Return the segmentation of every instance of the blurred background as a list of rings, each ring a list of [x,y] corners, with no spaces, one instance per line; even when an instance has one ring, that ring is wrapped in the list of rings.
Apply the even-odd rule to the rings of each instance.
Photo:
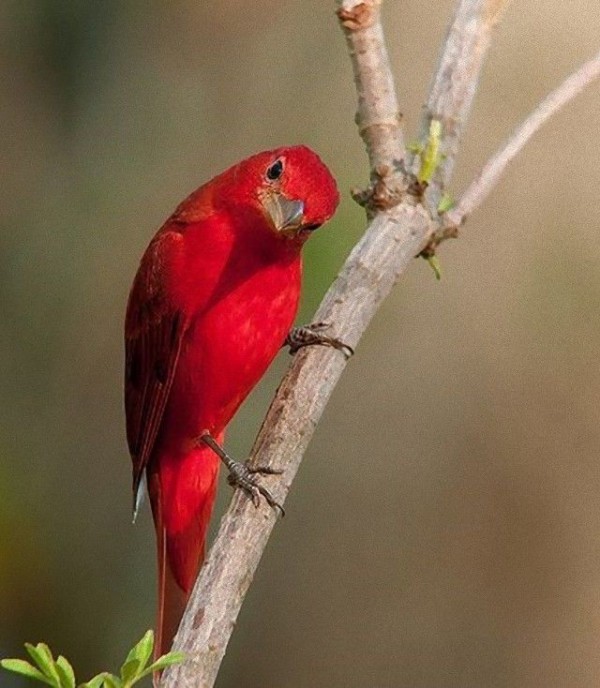
[[[438,283],[424,261],[416,261],[384,306],[352,359],[316,434],[244,606],[219,677],[218,687],[375,687],[596,686],[600,683],[600,331],[599,88],[596,84],[550,122],[519,157],[486,205],[471,218],[459,241],[445,243],[440,253],[444,278]],[[154,538],[148,509],[134,528],[130,521],[130,475],[122,406],[122,321],[128,289],[142,251],[155,230],[187,192],[248,153],[283,144],[305,143],[317,149],[338,178],[344,198],[337,216],[307,246],[302,321],[307,321],[366,223],[347,190],[367,180],[366,158],[354,124],[355,96],[350,66],[331,1],[179,3],[5,0],[0,6],[0,127],[2,132],[0,270],[0,657],[23,655],[22,642],[43,640],[72,660],[81,681],[104,669],[115,670],[130,646],[153,624],[155,599]],[[513,3],[496,33],[451,189],[457,196],[495,148],[552,87],[599,48],[598,4],[589,1],[523,0]],[[384,17],[409,139],[413,137],[453,1],[387,0]],[[227,447],[240,458],[249,450],[271,396],[290,359],[283,353],[232,425]],[[13,688],[24,684],[2,672],[0,685]],[[226,486],[220,494],[219,515],[231,496]]]

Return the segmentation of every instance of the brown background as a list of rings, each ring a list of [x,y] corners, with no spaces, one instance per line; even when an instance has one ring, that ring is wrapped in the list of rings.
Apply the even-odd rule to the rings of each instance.
[[[600,683],[600,395],[599,88],[595,85],[549,124],[532,142],[458,240],[442,248],[443,281],[437,284],[426,263],[417,261],[387,302],[353,358],[315,437],[240,618],[217,686],[227,687],[593,687]],[[308,246],[303,321],[310,315],[365,223],[346,190],[367,178],[364,154],[353,123],[355,100],[350,67],[331,1],[180,3],[8,0],[0,6],[0,122],[4,151],[0,157],[2,230],[0,237],[0,656],[22,655],[22,642],[44,640],[73,660],[81,680],[116,664],[154,619],[154,540],[147,510],[135,528],[130,525],[130,479],[121,402],[122,318],[127,291],[139,257],[153,231],[182,197],[203,181],[248,153],[285,143],[304,142],[318,149],[338,178],[344,199],[337,217]],[[600,31],[596,1],[523,0],[512,4],[491,51],[452,187],[456,195],[523,116],[574,67],[597,51]],[[387,1],[385,19],[400,97],[411,139],[453,2]],[[228,447],[240,457],[248,450],[287,358],[283,355],[231,427]],[[22,685],[3,673],[0,686]]]

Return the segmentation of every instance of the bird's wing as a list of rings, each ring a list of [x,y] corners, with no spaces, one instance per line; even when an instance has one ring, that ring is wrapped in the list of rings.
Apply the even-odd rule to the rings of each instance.
[[[125,399],[127,438],[133,465],[134,514],[140,484],[154,447],[176,370],[183,338],[188,325],[186,316],[170,302],[165,285],[165,279],[169,264],[179,249],[182,237],[177,231],[165,231],[157,235],[144,254],[129,297],[125,328],[126,365],[125,370]]]

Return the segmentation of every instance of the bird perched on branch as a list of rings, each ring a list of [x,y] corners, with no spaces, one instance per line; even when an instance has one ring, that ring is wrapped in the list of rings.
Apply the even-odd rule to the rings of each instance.
[[[158,555],[158,594],[157,653],[162,654],[170,647],[204,555],[206,534],[215,496],[219,464],[222,459],[230,471],[230,481],[248,491],[256,502],[262,494],[273,507],[277,505],[252,469],[231,459],[222,448],[226,426],[285,342],[297,312],[301,285],[301,248],[309,236],[334,214],[339,198],[334,178],[318,156],[306,146],[293,146],[260,153],[238,163],[199,188],[183,201],[154,236],[143,256],[129,295],[125,327],[126,368],[125,375],[125,399],[128,443],[133,466],[134,518],[146,480],[156,531]],[[309,343],[324,343],[344,349],[336,340],[322,335],[318,329],[288,341],[294,349]]]

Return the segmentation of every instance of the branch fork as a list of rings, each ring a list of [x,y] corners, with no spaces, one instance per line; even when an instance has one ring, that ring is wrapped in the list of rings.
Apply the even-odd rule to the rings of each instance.
[[[346,39],[358,95],[357,125],[366,147],[372,174],[369,189],[352,193],[354,198],[366,208],[370,223],[326,295],[313,320],[334,323],[338,339],[354,349],[377,309],[416,255],[425,251],[431,258],[440,242],[455,236],[467,216],[483,201],[511,159],[544,121],[600,74],[600,52],[548,97],[484,169],[454,208],[439,216],[440,198],[449,183],[462,132],[467,120],[493,27],[509,0],[459,0],[434,75],[422,124],[421,145],[425,146],[433,117],[441,122],[441,151],[443,155],[430,178],[417,189],[411,184],[418,176],[416,161],[407,159],[394,83],[380,19],[381,0],[338,0],[337,16]],[[257,510],[248,498],[236,490],[194,589],[175,640],[174,649],[184,652],[189,660],[166,670],[159,684],[164,688],[212,688],[244,598],[276,520],[274,512],[264,503]],[[285,471],[272,490],[279,503],[283,502],[312,435],[347,361],[331,348],[300,349],[277,392],[251,453],[254,465],[276,465]]]

